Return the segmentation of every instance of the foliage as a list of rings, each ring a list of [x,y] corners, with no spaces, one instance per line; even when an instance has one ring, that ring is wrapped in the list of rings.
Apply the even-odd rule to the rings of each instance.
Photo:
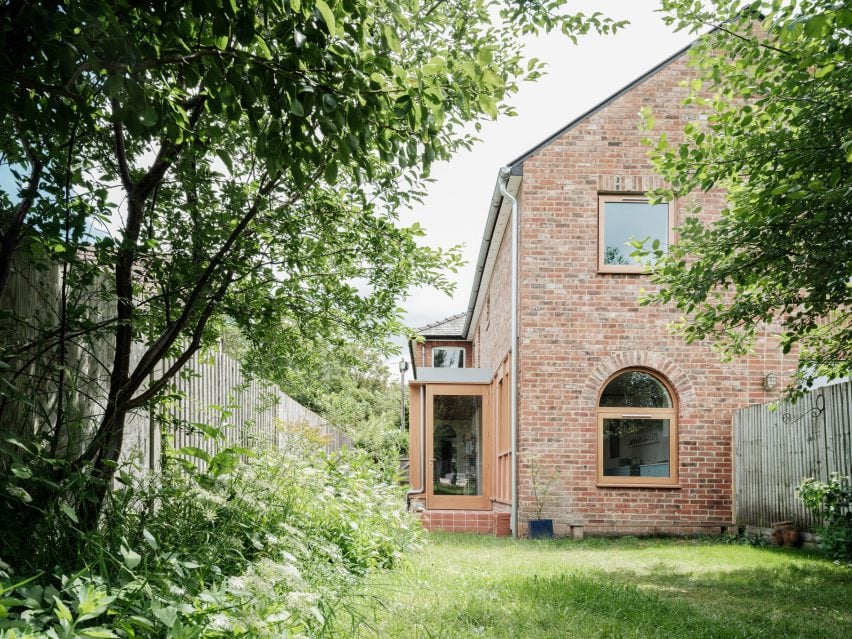
[[[389,383],[389,374],[380,351],[351,341],[340,341],[332,347],[316,343],[305,349],[311,355],[308,366],[288,364],[286,358],[280,358],[275,342],[268,343],[262,348],[250,348],[244,356],[244,367],[260,376],[278,383],[286,393],[304,405],[321,414],[335,427],[351,436],[355,445],[380,455],[386,453],[398,458],[400,447],[400,393],[398,383]]]
[[[0,590],[4,594],[0,611],[0,637],[29,632],[38,637],[207,637],[246,636],[320,636],[333,616],[347,612],[342,596],[370,571],[394,566],[417,539],[417,526],[402,509],[400,487],[382,481],[381,471],[364,455],[349,453],[326,457],[307,441],[292,436],[288,450],[252,455],[245,463],[222,463],[202,473],[181,451],[173,451],[164,473],[141,483],[122,473],[122,486],[112,494],[98,533],[88,533],[75,526],[73,510],[57,511],[54,526],[76,536],[76,553],[50,552],[54,537],[48,534],[29,540],[33,554],[4,555],[0,568]],[[222,451],[237,460],[244,450]],[[50,565],[53,575],[40,572]]]
[[[274,333],[297,359],[301,336],[356,335],[379,345],[401,326],[398,302],[413,283],[448,288],[447,270],[457,267],[460,254],[421,247],[422,228],[398,226],[398,212],[419,197],[432,164],[473,143],[465,127],[512,110],[504,104],[521,80],[537,78],[542,64],[521,56],[520,33],[559,29],[573,35],[593,29],[607,33],[619,25],[599,17],[564,13],[565,0],[514,3],[471,0],[422,4],[416,0],[313,0],[222,2],[157,0],[147,3],[22,1],[0,6],[0,110],[0,167],[12,175],[13,189],[1,192],[0,294],[6,287],[14,253],[55,257],[63,266],[61,321],[38,339],[16,345],[15,356],[26,362],[52,342],[64,349],[74,336],[98,330],[115,351],[107,362],[104,410],[93,439],[69,468],[104,478],[93,499],[79,507],[81,524],[93,529],[121,448],[127,414],[155,399],[196,352],[216,337],[210,319],[230,317],[255,344]],[[88,306],[72,304],[65,293],[85,284],[99,289],[111,311],[92,322]],[[134,342],[145,344],[138,357],[131,352]]]
[[[759,548],[766,548],[770,547],[770,541],[766,534],[748,532],[743,526],[734,534],[730,534],[724,537],[724,542],[733,545],[741,545]]]
[[[707,114],[706,122],[688,122],[682,143],[661,136],[652,143],[652,161],[671,186],[654,193],[656,198],[672,199],[697,190],[725,189],[728,203],[720,219],[708,225],[690,216],[680,226],[678,243],[664,255],[661,248],[639,250],[636,255],[656,254],[652,280],[661,287],[647,296],[645,303],[674,303],[687,317],[676,328],[689,342],[712,338],[728,357],[747,353],[759,327],[778,321],[783,352],[798,348],[800,362],[791,395],[798,395],[818,377],[841,378],[852,372],[852,312],[852,140],[850,90],[852,83],[852,7],[840,0],[815,0],[699,3],[688,0],[664,0],[665,20],[681,29],[715,28],[695,43],[689,55],[697,74],[686,102]],[[653,115],[645,112],[645,127],[653,128]]]
[[[606,246],[605,250],[603,264],[623,265],[627,265],[631,264],[630,260],[624,256],[620,247],[614,246]]]
[[[806,507],[824,523],[819,529],[823,547],[831,557],[852,564],[852,485],[849,477],[834,472],[825,483],[812,478],[803,479],[795,491]]]

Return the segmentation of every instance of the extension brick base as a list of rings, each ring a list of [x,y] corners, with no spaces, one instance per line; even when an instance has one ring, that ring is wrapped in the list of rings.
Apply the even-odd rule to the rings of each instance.
[[[426,510],[421,513],[421,520],[425,529],[429,531],[438,531],[485,534],[493,534],[497,536],[510,536],[510,512],[500,512],[453,510]]]

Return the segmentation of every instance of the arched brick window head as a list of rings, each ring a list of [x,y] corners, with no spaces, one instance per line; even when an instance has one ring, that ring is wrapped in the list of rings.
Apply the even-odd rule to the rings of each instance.
[[[673,486],[678,484],[677,441],[677,411],[675,394],[666,381],[646,370],[629,369],[620,371],[606,381],[599,395],[597,415],[598,419],[598,455],[597,484],[603,486]]]

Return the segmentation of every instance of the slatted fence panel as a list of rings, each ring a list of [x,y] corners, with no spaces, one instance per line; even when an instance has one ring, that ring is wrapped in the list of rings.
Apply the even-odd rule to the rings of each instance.
[[[214,455],[220,445],[238,445],[250,448],[262,445],[283,446],[287,442],[282,426],[305,423],[327,439],[326,450],[330,452],[352,444],[348,437],[327,424],[325,420],[269,384],[243,376],[238,362],[220,352],[189,364],[185,373],[174,380],[175,390],[185,398],[168,408],[168,414],[176,425],[169,433],[176,447],[194,446]],[[35,263],[17,255],[8,288],[0,302],[0,329],[6,346],[16,348],[33,341],[44,330],[56,329],[60,322],[61,272],[58,267]],[[109,379],[108,368],[113,356],[113,347],[109,338],[76,337],[69,341],[63,356],[66,369],[75,373],[73,393],[62,414],[79,416],[82,429],[58,453],[72,457],[79,453],[91,438],[103,412]],[[14,383],[31,399],[29,407],[21,403],[3,405],[1,428],[26,436],[49,428],[56,420],[59,358],[58,348],[50,348],[39,352],[32,362],[11,360],[9,369],[2,370],[4,384]],[[133,462],[141,469],[158,467],[161,455],[160,423],[145,411],[137,411],[128,416],[121,459]],[[94,322],[111,316],[114,304],[94,288],[82,291],[67,290],[69,298],[84,303]],[[203,436],[192,424],[210,424],[223,427],[224,443]],[[133,365],[139,361],[145,347],[140,341],[132,346]]]
[[[812,477],[825,481],[832,472],[852,477],[852,382],[845,382],[814,390],[794,404],[785,403],[774,409],[769,405],[752,406],[736,412],[734,418],[736,517],[738,525],[767,528],[776,521],[793,520],[808,531],[816,523],[795,495],[795,489],[804,477]]]
[[[266,446],[284,447],[287,434],[289,429],[309,427],[326,440],[326,452],[332,452],[351,444],[351,440],[336,429],[329,426],[326,420],[279,391],[276,387],[261,380],[245,378],[238,362],[221,353],[215,353],[187,366],[186,372],[176,384],[176,390],[185,394],[185,399],[168,409],[172,424],[169,432],[174,448],[192,447],[199,448],[212,456],[223,446],[238,446],[254,449]],[[204,436],[198,424],[213,426],[222,432],[223,438],[220,442]],[[193,460],[202,468],[206,465]]]

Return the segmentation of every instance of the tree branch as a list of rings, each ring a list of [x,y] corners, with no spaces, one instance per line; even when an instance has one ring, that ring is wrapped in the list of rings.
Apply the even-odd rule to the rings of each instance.
[[[116,157],[118,164],[118,173],[125,191],[131,196],[135,185],[130,174],[126,150],[126,143],[123,128],[120,122],[117,121],[113,123],[113,133]],[[112,103],[112,109],[114,113],[118,108],[118,103],[113,98]]]
[[[215,293],[208,300],[194,328],[190,343],[184,351],[161,377],[150,384],[148,388],[138,396],[126,401],[124,405],[130,410],[140,407],[155,397],[165,386],[183,367],[195,353],[199,350],[206,326],[216,307],[226,293],[233,279],[233,273],[229,273],[224,279]],[[137,376],[135,371],[132,380]]]
[[[44,166],[43,162],[36,158],[29,144],[21,136],[25,152],[30,165],[30,173],[26,187],[23,192],[23,196],[12,214],[10,223],[6,229],[0,228],[0,298],[3,294],[7,286],[11,268],[12,257],[19,245],[25,220],[38,195],[38,188],[40,184]]]

